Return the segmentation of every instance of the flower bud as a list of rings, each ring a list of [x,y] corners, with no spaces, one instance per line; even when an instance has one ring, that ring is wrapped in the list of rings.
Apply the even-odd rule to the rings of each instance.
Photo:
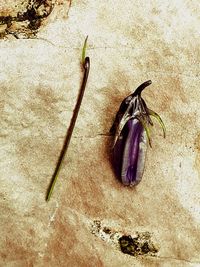
[[[159,115],[153,111],[148,108],[145,102],[141,97],[141,93],[144,88],[151,84],[151,81],[147,81],[141,85],[136,89],[134,93],[125,98],[122,103],[117,114],[113,125],[110,131],[115,134],[115,138],[113,148],[113,165],[115,172],[117,176],[121,180],[124,185],[128,185],[132,186],[136,185],[141,181],[144,170],[146,153],[148,142],[151,147],[151,142],[149,129],[150,125],[153,126],[153,123],[150,116],[154,116],[158,120],[162,127],[165,138],[165,127]]]

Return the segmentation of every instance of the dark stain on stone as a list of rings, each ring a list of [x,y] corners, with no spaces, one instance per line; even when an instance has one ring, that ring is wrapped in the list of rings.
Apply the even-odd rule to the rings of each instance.
[[[11,34],[17,38],[18,39],[22,37],[29,38],[35,36],[37,32],[41,26],[43,20],[47,18],[51,13],[53,9],[54,5],[53,1],[51,0],[29,0],[27,5],[25,9],[21,12],[17,12],[17,14],[15,15],[11,15],[9,14],[0,16],[0,26],[4,25],[5,26],[6,26],[4,30],[0,32],[0,38],[4,38],[7,34]]]
[[[111,227],[103,226],[101,220],[94,220],[92,224],[91,225],[91,230],[90,228],[91,233],[98,237],[105,242],[106,242],[110,245],[114,246],[121,250],[122,253],[128,254],[132,256],[138,256],[143,255],[156,256],[159,250],[157,244],[156,246],[153,240],[152,242],[153,236],[153,234],[149,232],[135,232],[133,237],[130,235],[125,235],[120,232],[113,229]]]
[[[135,237],[134,238],[129,235],[124,235],[119,238],[119,242],[121,250],[123,253],[128,254],[134,256],[149,254],[150,255],[154,255],[158,252],[158,248],[155,246],[151,240],[151,235],[147,232],[143,233],[137,233],[137,236]]]
[[[106,227],[103,228],[104,233],[109,234],[111,234],[112,231],[108,228]]]
[[[101,229],[101,221],[99,220],[94,220],[93,224],[94,232],[92,229],[92,233],[96,233],[95,232],[99,233]]]

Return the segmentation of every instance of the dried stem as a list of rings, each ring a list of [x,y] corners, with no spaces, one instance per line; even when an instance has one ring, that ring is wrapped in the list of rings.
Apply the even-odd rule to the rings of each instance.
[[[90,65],[90,61],[89,57],[86,57],[83,63],[84,73],[84,75],[82,83],[79,94],[78,96],[76,105],[74,109],[72,119],[71,117],[70,125],[68,129],[66,137],[63,148],[60,155],[57,165],[50,184],[47,195],[46,200],[47,201],[49,201],[53,192],[55,185],[56,182],[58,178],[59,173],[61,169],[63,161],[67,151],[70,141],[73,131],[76,121],[79,111],[83,97],[86,86],[87,81],[89,73]]]

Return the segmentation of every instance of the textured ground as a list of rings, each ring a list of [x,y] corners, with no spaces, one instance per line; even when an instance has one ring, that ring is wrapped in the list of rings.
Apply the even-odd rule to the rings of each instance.
[[[199,36],[200,22],[198,1],[181,0],[177,1],[118,1],[110,0],[106,1],[78,0],[71,3],[64,1],[57,1],[49,15],[41,20],[36,29],[29,28],[31,19],[25,22],[25,26],[15,22],[8,25],[1,19],[0,62],[0,200],[0,266],[12,267],[37,266],[75,266],[79,267],[98,266],[114,267],[151,266],[200,266],[200,142],[199,77],[200,41]],[[107,135],[121,101],[141,83],[149,78],[154,83],[143,93],[143,97],[151,108],[159,113],[165,122],[167,130],[167,138],[163,140],[161,129],[156,125],[152,131],[153,148],[148,150],[145,172],[141,183],[135,188],[123,187],[115,178],[109,161],[112,138]],[[48,187],[60,153],[81,82],[80,54],[85,35],[89,35],[87,55],[91,58],[91,70],[87,88],[65,162],[50,203],[45,202],[46,191]],[[134,257],[121,252],[117,241],[120,235],[138,235],[148,235],[158,250],[158,253]],[[13,1],[0,1],[0,16],[16,16]],[[15,1],[22,5],[23,11],[28,1]],[[11,26],[12,32],[6,31]]]

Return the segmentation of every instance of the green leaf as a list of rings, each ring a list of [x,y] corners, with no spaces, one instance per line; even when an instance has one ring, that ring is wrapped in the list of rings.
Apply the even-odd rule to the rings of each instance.
[[[86,49],[87,45],[88,35],[85,39],[82,51],[82,64],[84,64],[86,52]]]

